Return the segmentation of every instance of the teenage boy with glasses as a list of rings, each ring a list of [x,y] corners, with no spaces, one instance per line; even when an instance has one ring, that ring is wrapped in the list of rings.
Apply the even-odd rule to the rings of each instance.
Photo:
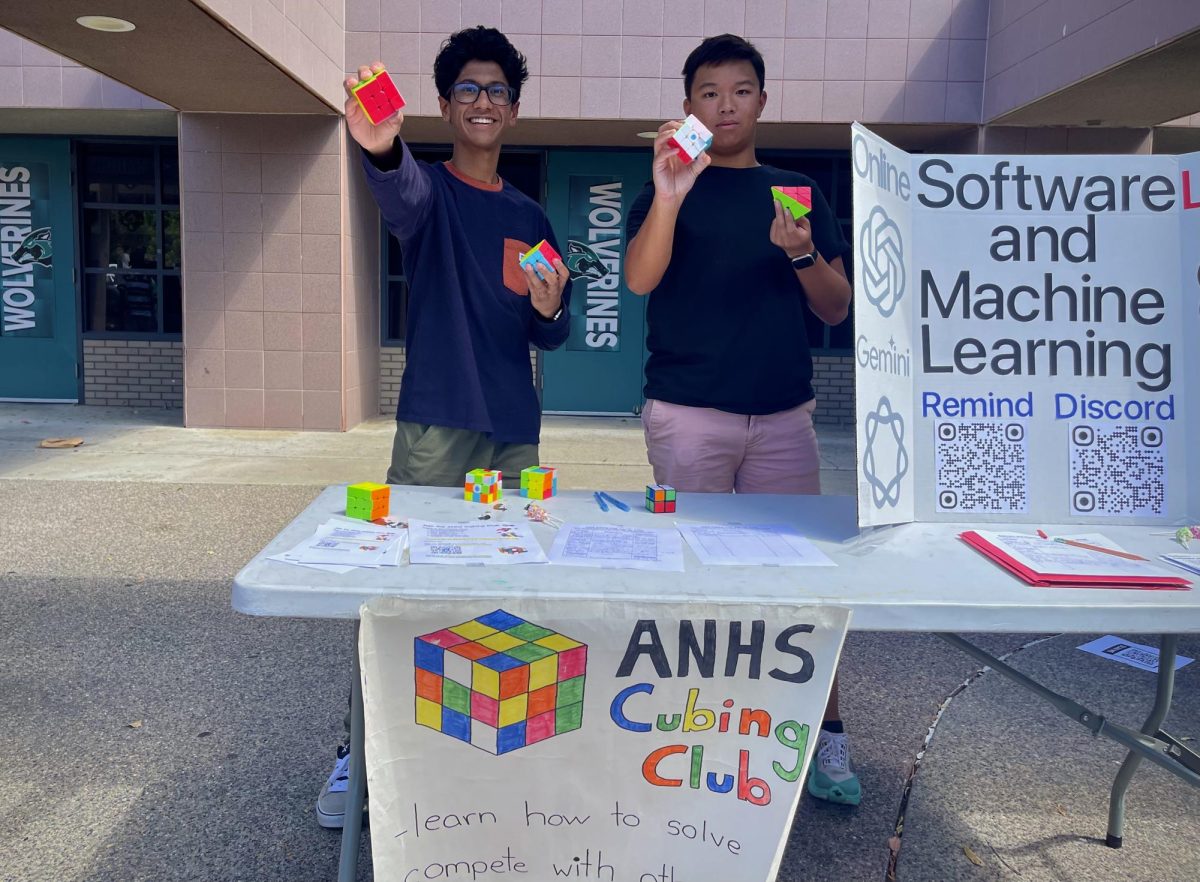
[[[521,469],[539,464],[540,406],[532,379],[528,348],[555,349],[568,338],[569,273],[560,259],[553,262],[554,272],[519,267],[519,255],[544,239],[558,246],[542,207],[499,178],[497,170],[503,134],[517,122],[521,87],[527,76],[525,59],[502,33],[482,25],[453,33],[443,44],[433,66],[440,108],[453,140],[452,159],[434,166],[414,159],[400,136],[402,112],[374,127],[350,93],[355,84],[383,66],[377,62],[346,81],[346,127],[362,149],[365,177],[390,231],[401,241],[409,294],[406,358],[397,411],[397,424],[387,481],[391,484],[461,486],[465,473],[475,468],[502,469],[505,487],[517,488]],[[343,826],[349,749],[344,746],[317,802],[318,821],[324,827]]]
[[[669,140],[682,123],[674,120],[661,125],[654,147],[652,178],[628,214],[626,284],[635,294],[650,295],[646,315],[649,353],[642,420],[655,481],[693,492],[820,493],[818,444],[813,426],[812,360],[805,331],[807,311],[832,326],[846,319],[852,292],[840,257],[849,250],[824,196],[809,177],[759,164],[755,152],[756,125],[766,103],[764,61],[755,46],[739,36],[726,34],[706,39],[689,55],[684,66],[684,114],[694,114],[714,135],[709,151],[687,165],[676,156]],[[836,679],[807,785],[812,796],[857,805],[862,797],[840,718]],[[770,194],[775,185],[811,187],[812,212],[797,221]]]

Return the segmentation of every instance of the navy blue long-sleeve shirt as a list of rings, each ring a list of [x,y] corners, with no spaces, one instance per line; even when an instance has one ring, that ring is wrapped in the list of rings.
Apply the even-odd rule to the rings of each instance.
[[[399,138],[395,159],[374,162],[363,153],[365,177],[389,229],[403,245],[403,262],[409,288],[406,360],[397,409],[397,420],[485,432],[496,443],[539,443],[540,407],[532,380],[529,345],[545,350],[561,347],[569,333],[569,282],[563,293],[563,308],[557,320],[547,321],[532,308],[526,277],[518,265],[518,255],[544,238],[559,249],[542,207],[506,182],[489,186],[461,175],[448,163],[430,164],[416,160]]]

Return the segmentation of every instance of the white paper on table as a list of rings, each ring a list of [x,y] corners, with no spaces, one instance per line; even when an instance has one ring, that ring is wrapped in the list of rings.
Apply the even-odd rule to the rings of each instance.
[[[1159,664],[1159,649],[1155,647],[1134,643],[1112,635],[1106,635],[1076,648],[1086,652],[1150,672],[1157,673]],[[1192,662],[1192,658],[1176,655],[1175,668],[1177,670]]]
[[[529,524],[520,522],[478,521],[455,523],[442,523],[411,519],[409,523],[410,563],[415,564],[500,565],[545,563],[547,559]]]
[[[684,572],[681,536],[676,529],[635,528],[624,526],[589,524],[566,524],[558,533],[550,552],[550,563],[573,566],[632,569],[671,572]]]
[[[1200,574],[1200,554],[1188,553],[1190,554],[1180,553],[1178,554],[1164,554],[1160,556],[1162,560],[1195,574]]]
[[[356,524],[341,520],[322,523],[311,536],[284,554],[288,559],[295,562],[377,567],[395,558],[394,544],[404,541],[405,532],[401,529],[378,526],[368,523]]]
[[[837,565],[807,539],[788,526],[779,524],[696,524],[678,523],[677,528],[702,564],[709,565],[828,566]]]
[[[328,564],[306,563],[286,557],[286,554],[269,555],[267,559],[302,567],[340,574],[348,573],[361,568],[354,566],[346,565]]]

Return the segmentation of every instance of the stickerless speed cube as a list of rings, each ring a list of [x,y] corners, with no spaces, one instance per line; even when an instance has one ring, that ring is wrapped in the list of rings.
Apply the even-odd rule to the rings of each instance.
[[[651,484],[646,487],[646,510],[655,513],[676,512],[676,490],[668,485]]]
[[[371,521],[387,515],[389,511],[390,497],[390,490],[389,486],[368,482],[362,482],[347,487],[346,517]]]
[[[782,203],[791,213],[794,220],[803,217],[811,212],[812,206],[811,187],[806,187],[771,186],[773,199]]]
[[[499,501],[502,495],[502,474],[501,470],[476,469],[466,473],[464,487],[464,500],[469,501],[492,503]]]
[[[536,466],[523,469],[521,473],[520,488],[520,496],[535,499],[545,499],[557,494],[557,483],[556,468]]]
[[[531,265],[539,279],[545,279],[542,269],[543,266],[552,273],[556,272],[551,261],[562,260],[560,256],[547,240],[543,240],[528,251],[520,255],[519,264],[522,269]]]
[[[381,70],[356,84],[351,91],[372,124],[376,125],[392,116],[405,106],[405,102],[390,76],[386,70]]]
[[[682,126],[675,132],[669,142],[676,149],[679,159],[686,165],[698,158],[700,154],[711,146],[713,138],[712,133],[693,115],[689,115],[684,121]]]
[[[415,638],[415,722],[497,756],[581,728],[588,645],[499,609],[473,620]]]

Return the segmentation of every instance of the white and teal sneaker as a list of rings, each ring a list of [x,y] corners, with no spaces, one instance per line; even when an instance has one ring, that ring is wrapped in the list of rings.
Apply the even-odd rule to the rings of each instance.
[[[816,798],[835,803],[855,806],[860,804],[862,795],[860,783],[849,755],[847,735],[820,730],[817,747],[808,775],[807,788],[810,795]]]

